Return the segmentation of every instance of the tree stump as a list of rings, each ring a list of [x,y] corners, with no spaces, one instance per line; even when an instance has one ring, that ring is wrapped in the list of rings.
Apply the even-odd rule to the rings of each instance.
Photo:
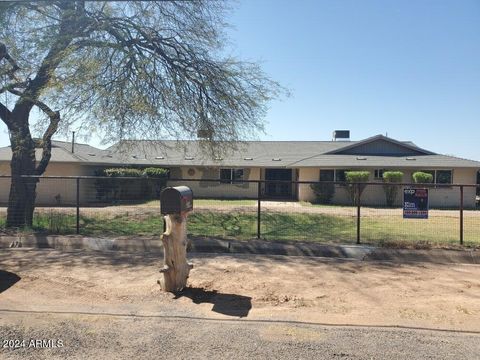
[[[178,292],[185,289],[190,270],[194,266],[187,262],[186,254],[187,250],[187,239],[186,224],[187,212],[179,214],[169,214],[164,217],[166,226],[166,230],[161,237],[164,248],[164,266],[160,271],[164,276],[163,281],[159,279],[159,283],[162,289],[167,292]]]

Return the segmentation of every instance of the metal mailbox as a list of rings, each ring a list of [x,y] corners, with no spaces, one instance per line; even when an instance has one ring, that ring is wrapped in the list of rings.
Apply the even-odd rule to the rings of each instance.
[[[193,192],[189,187],[185,186],[178,186],[176,187],[168,187],[163,190],[160,195],[161,214],[175,214],[179,213],[193,210]]]

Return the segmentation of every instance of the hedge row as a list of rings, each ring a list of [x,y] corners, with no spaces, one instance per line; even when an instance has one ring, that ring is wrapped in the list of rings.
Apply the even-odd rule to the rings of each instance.
[[[345,188],[348,192],[351,198],[352,204],[356,204],[357,198],[357,190],[361,194],[366,186],[364,183],[368,182],[370,174],[370,171],[345,171],[345,179],[347,183]],[[399,188],[395,183],[401,183],[403,179],[404,173],[400,171],[385,171],[383,174],[384,189],[385,193],[387,206],[394,206],[398,196]],[[335,192],[335,187],[333,183],[317,183],[310,185],[316,197],[313,203],[318,203],[327,204],[331,202]],[[416,172],[412,174],[413,181],[416,183],[433,183],[433,177],[431,174],[422,172]],[[358,188],[352,184],[359,183]]]
[[[167,177],[169,171],[167,169],[154,167],[149,167],[144,169],[132,168],[110,168],[100,171],[99,176],[114,177],[140,177],[159,178],[163,178]]]

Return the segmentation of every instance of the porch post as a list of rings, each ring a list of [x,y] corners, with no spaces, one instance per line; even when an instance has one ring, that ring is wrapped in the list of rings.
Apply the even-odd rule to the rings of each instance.
[[[260,239],[261,235],[261,183],[259,180],[257,183],[257,203],[258,201],[257,208],[257,239]]]

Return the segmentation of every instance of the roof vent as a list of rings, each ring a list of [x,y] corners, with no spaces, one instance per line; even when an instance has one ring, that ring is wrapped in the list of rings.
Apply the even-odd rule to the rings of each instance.
[[[204,129],[198,129],[197,132],[197,138],[202,139],[211,139],[213,135],[214,132],[213,131],[206,128]]]
[[[360,156],[355,159],[359,160],[367,160],[367,157]]]
[[[159,160],[164,159],[164,156],[156,156],[155,159]]]
[[[272,161],[280,161],[283,159],[279,158],[273,158]]]
[[[339,139],[349,141],[350,139],[350,131],[348,130],[335,130],[333,133],[333,141],[338,141]]]
[[[246,157],[245,156],[244,160],[250,161],[254,159],[251,157]]]
[[[416,158],[412,157],[406,157],[406,160],[416,160]]]

